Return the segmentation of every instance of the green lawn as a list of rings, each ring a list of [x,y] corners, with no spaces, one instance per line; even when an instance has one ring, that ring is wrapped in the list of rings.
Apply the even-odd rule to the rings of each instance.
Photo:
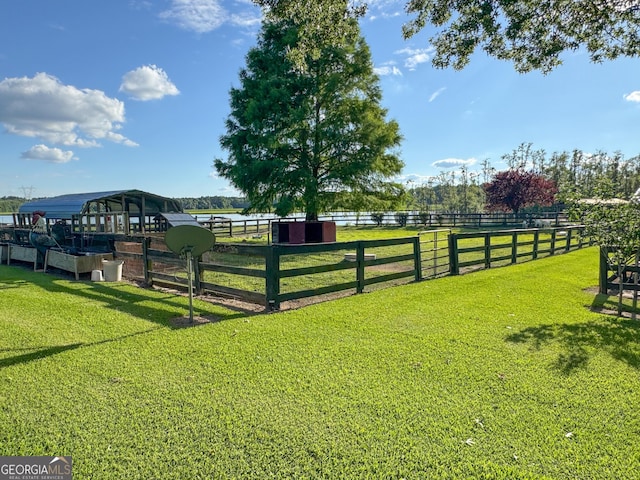
[[[75,478],[109,479],[118,478],[339,478],[630,479],[640,477],[640,374],[640,323],[591,312],[589,306],[608,301],[584,290],[597,283],[597,250],[592,248],[532,262],[393,288],[276,314],[248,316],[239,311],[195,301],[196,312],[217,317],[219,322],[192,328],[172,329],[167,320],[186,312],[187,298],[121,284],[78,282],[0,265],[0,455],[73,455]]]

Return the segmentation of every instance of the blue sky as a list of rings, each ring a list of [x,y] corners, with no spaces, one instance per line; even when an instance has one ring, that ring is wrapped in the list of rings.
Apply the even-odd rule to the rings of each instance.
[[[108,0],[21,0],[0,2],[0,196],[30,194],[35,197],[132,188],[175,197],[237,194],[226,181],[215,176],[212,159],[225,156],[218,143],[228,112],[228,91],[239,84],[238,74],[260,28],[260,12],[249,0]],[[367,16],[361,20],[362,32],[370,47],[383,92],[383,104],[399,123],[404,139],[400,153],[405,164],[401,182],[423,183],[427,178],[468,165],[470,170],[480,170],[480,162],[487,158],[496,169],[505,168],[499,157],[526,141],[548,152],[571,150],[621,152],[628,158],[640,154],[640,59],[625,59],[600,65],[591,64],[583,51],[564,55],[565,64],[546,76],[539,73],[519,74],[509,65],[477,53],[464,71],[433,69],[428,30],[405,42],[400,28],[407,19],[403,12],[405,1],[371,0]]]

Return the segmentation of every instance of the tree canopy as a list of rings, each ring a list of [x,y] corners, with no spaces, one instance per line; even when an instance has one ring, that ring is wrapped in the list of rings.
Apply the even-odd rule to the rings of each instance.
[[[228,160],[216,159],[214,165],[218,173],[246,195],[251,205],[245,211],[272,211],[283,217],[296,210],[305,211],[308,220],[316,220],[319,213],[353,205],[368,205],[372,199],[389,203],[399,198],[403,187],[390,179],[401,172],[403,164],[395,151],[401,140],[397,122],[385,120],[387,111],[380,106],[381,94],[378,77],[374,74],[369,49],[353,20],[351,33],[342,42],[329,44],[316,43],[317,53],[304,55],[304,69],[287,55],[298,44],[300,27],[290,21],[276,20],[264,22],[257,46],[249,51],[246,60],[247,64],[240,74],[241,87],[230,90],[231,112],[226,122],[226,133],[221,138],[221,145],[229,153]]]
[[[534,205],[546,206],[552,205],[555,199],[556,187],[553,181],[540,174],[520,168],[512,168],[508,170],[496,173],[490,183],[484,185],[488,211],[511,211],[517,214],[521,208]]]
[[[407,38],[428,27],[436,32],[430,39],[436,50],[432,63],[435,67],[461,69],[467,65],[472,54],[478,49],[497,59],[512,61],[518,72],[537,70],[547,73],[562,63],[561,53],[585,48],[593,62],[600,62],[626,56],[633,57],[640,55],[640,1],[634,0],[408,0],[405,9],[413,18],[403,26],[403,35]],[[284,18],[318,19],[326,38],[340,37],[344,18],[362,14],[367,2],[348,2],[344,0],[324,0],[320,2],[302,2],[291,0],[253,0],[257,4],[267,7],[272,14]],[[305,38],[311,31],[302,33]],[[323,28],[330,24],[331,28]]]

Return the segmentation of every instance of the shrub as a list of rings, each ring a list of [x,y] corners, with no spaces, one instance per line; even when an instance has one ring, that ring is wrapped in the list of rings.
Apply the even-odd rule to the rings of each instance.
[[[397,212],[395,215],[395,220],[397,224],[401,227],[405,227],[407,223],[409,214],[405,212]]]
[[[381,226],[383,222],[384,218],[384,213],[380,212],[374,212],[373,214],[372,212],[370,217],[372,221],[377,225],[375,226]]]

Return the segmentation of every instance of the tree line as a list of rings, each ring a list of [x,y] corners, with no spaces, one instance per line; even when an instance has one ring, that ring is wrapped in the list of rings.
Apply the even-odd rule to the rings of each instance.
[[[507,168],[500,171],[496,170],[488,159],[481,162],[481,171],[470,171],[466,166],[455,172],[442,172],[438,175],[430,178],[420,185],[409,185],[409,207],[422,211],[440,211],[446,213],[467,213],[483,211],[495,204],[487,194],[488,190],[497,180],[502,188],[509,181],[523,182],[525,178],[534,177],[538,185],[537,192],[548,187],[542,180],[552,181],[556,190],[553,200],[540,202],[524,207],[521,211],[530,213],[545,210],[562,210],[570,200],[577,198],[592,198],[600,196],[604,184],[607,186],[608,195],[626,200],[630,199],[640,188],[640,154],[627,159],[621,152],[608,153],[601,151],[589,153],[576,149],[572,151],[554,152],[550,155],[542,149],[534,149],[531,143],[523,143],[511,152],[500,156]],[[521,172],[516,176],[507,174],[510,172]],[[505,210],[514,210],[513,205]],[[540,204],[549,203],[545,208]]]

